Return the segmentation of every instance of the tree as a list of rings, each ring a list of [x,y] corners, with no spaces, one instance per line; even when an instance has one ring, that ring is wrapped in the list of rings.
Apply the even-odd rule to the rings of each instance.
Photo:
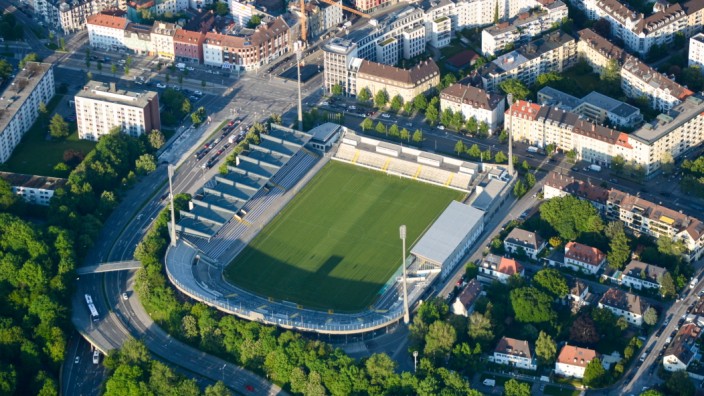
[[[562,274],[558,270],[551,268],[545,268],[538,271],[533,278],[534,283],[546,292],[557,298],[561,298],[565,296],[569,293],[569,288],[566,280]]]
[[[390,136],[394,137],[398,137],[400,136],[400,132],[398,127],[397,124],[392,124],[389,128],[388,132]]]
[[[612,158],[611,165],[612,168],[614,172],[618,174],[622,174],[625,168],[625,166],[626,162],[624,158],[620,153]]]
[[[552,299],[546,294],[533,287],[524,287],[515,289],[510,292],[510,301],[517,321],[527,323],[536,323],[549,322],[555,318],[555,313],[552,308]]]
[[[52,118],[49,126],[50,134],[53,138],[64,138],[69,136],[69,128],[68,124],[64,120],[62,116],[57,113]]]
[[[538,358],[542,365],[548,366],[552,364],[556,356],[557,352],[557,346],[555,342],[550,335],[542,331],[541,330],[535,344],[535,351]]]
[[[458,155],[463,152],[465,151],[465,146],[462,140],[458,140],[455,145],[454,150]]]
[[[522,180],[518,180],[514,185],[513,192],[514,196],[518,198],[519,198],[526,194],[527,190],[527,189]]]
[[[623,223],[619,221],[611,222],[605,227],[605,234],[610,240],[610,249],[607,256],[609,264],[609,267],[616,269],[622,269],[624,265],[630,257],[630,252],[629,239],[626,235],[624,230]]]
[[[563,76],[556,72],[549,72],[542,74],[538,75],[536,79],[536,88],[541,88],[550,85],[550,83],[559,82],[563,80]]]
[[[367,372],[371,378],[372,384],[379,385],[384,385],[394,376],[396,368],[396,362],[390,358],[386,353],[376,353],[369,357],[364,364]]]
[[[526,183],[528,189],[532,188],[536,183],[536,179],[533,173],[528,173],[525,175],[525,179]]]
[[[663,297],[668,298],[673,298],[677,294],[674,282],[672,277],[669,272],[665,272],[659,280],[661,287],[660,292]]]
[[[369,89],[370,88],[364,87],[358,92],[357,97],[358,101],[359,101],[363,103],[368,102],[371,98],[371,93]]]
[[[477,144],[473,144],[472,146],[467,149],[467,154],[472,158],[478,159],[481,155],[481,151],[478,145]]]
[[[431,323],[425,338],[426,343],[424,351],[424,355],[435,356],[444,356],[448,354],[456,340],[456,333],[454,328],[448,323],[444,321],[439,320]]]
[[[643,320],[647,325],[652,326],[656,323],[657,323],[658,317],[656,310],[652,307],[650,307],[644,312],[643,316]]]
[[[495,3],[494,14],[493,23],[494,25],[498,24],[499,20],[499,7],[498,2]]]
[[[469,318],[469,326],[468,333],[470,337],[474,340],[481,343],[490,341],[494,338],[493,327],[490,318],[478,312],[473,312]]]
[[[674,160],[672,156],[669,151],[664,151],[662,154],[660,161],[662,172],[663,172],[667,174],[673,173],[672,172],[674,168]]]
[[[5,79],[9,77],[12,73],[13,69],[12,65],[8,63],[5,59],[0,59],[0,79]]]
[[[476,118],[473,116],[466,121],[466,128],[469,133],[472,134],[476,133],[478,129],[478,124]]]
[[[156,169],[156,160],[154,156],[150,154],[142,154],[136,161],[136,170],[138,174],[146,174],[151,172]]]
[[[389,100],[388,94],[385,89],[384,91],[383,89],[377,92],[374,97],[374,104],[377,108],[381,109],[381,108],[385,107]]]
[[[113,64],[111,66],[111,72],[113,75],[114,76],[116,74],[117,70],[117,65]],[[167,76],[167,83],[168,81],[168,74]]]
[[[588,202],[569,195],[569,196],[553,198],[541,205],[540,210],[541,218],[553,227],[564,240],[575,240],[580,235],[585,232],[600,232],[603,228],[603,224],[600,216],[596,209]]]
[[[375,127],[376,132],[380,133],[381,134],[385,134],[387,131],[386,127],[380,120]]]
[[[343,94],[343,88],[340,84],[336,84],[332,86],[331,91],[332,95],[337,96],[339,96]]]
[[[370,130],[373,128],[373,121],[369,118],[365,118],[361,125],[363,129],[363,131]]]
[[[599,340],[599,335],[593,320],[587,315],[580,315],[573,323],[570,329],[569,338],[571,341],[582,344],[596,344]]]
[[[500,143],[502,144],[507,142],[508,140],[508,134],[507,130],[504,129],[503,128],[498,137]]]
[[[531,396],[531,389],[529,384],[524,382],[519,382],[512,378],[504,383],[504,396]]]
[[[658,251],[663,254],[674,257],[680,257],[687,249],[684,243],[681,239],[676,240],[676,241],[671,238],[667,237],[660,237],[657,239]]]
[[[451,109],[447,108],[443,110],[440,116],[440,122],[442,125],[449,126],[452,124],[453,117],[453,113]]]
[[[412,139],[415,143],[421,143],[423,140],[423,134],[421,130],[417,129],[413,134]]]
[[[531,92],[523,83],[516,79],[507,79],[499,84],[499,88],[506,94],[513,94],[514,100],[525,100]]]
[[[153,130],[149,133],[148,138],[150,145],[154,150],[157,150],[162,147],[165,143],[165,138],[162,132],[158,130],[154,129],[156,130]]]
[[[602,385],[606,379],[606,372],[599,358],[595,358],[590,361],[585,369],[583,380],[584,384],[591,387],[598,387]]]
[[[402,128],[400,132],[400,136],[401,140],[409,141],[410,139],[410,133],[406,128]]]
[[[604,18],[601,18],[594,22],[594,23],[592,27],[593,30],[603,37],[608,38],[611,36],[611,26],[609,22],[609,21]]]
[[[403,110],[405,114],[410,115],[412,114],[414,108],[412,102],[405,102],[403,106]]]
[[[395,95],[397,96],[394,96],[391,102],[391,109],[396,112],[399,112],[403,106],[403,98],[399,95]]]
[[[253,15],[248,22],[247,25],[248,28],[253,29],[260,25],[262,20],[260,15]]]
[[[501,151],[499,151],[495,154],[494,161],[497,163],[504,163],[508,161],[508,157]]]
[[[695,394],[695,388],[689,376],[685,370],[680,370],[673,373],[672,374],[665,384],[665,388],[670,394],[680,396],[691,396]]]
[[[223,2],[219,2],[215,3],[215,13],[220,16],[225,16],[229,14],[230,13],[229,8],[227,4]]]
[[[192,108],[190,100],[188,98],[184,98],[182,103],[181,106],[181,113],[184,114],[190,113]]]
[[[42,123],[45,123],[48,118],[48,110],[44,102],[40,102],[38,109],[39,115],[39,117]]]
[[[464,125],[465,121],[464,116],[461,111],[456,111],[458,112],[453,113],[451,123],[452,127],[458,131],[459,131],[464,128]]]
[[[213,385],[208,385],[205,389],[204,396],[232,396],[232,392],[228,389],[222,381],[218,381]],[[227,6],[223,3],[216,3],[216,6],[221,4]]]
[[[20,61],[19,66],[20,69],[24,69],[26,64],[29,62],[35,62],[39,61],[39,59],[36,53],[29,53]]]
[[[413,100],[413,104],[414,108],[418,111],[425,111],[427,107],[428,103],[427,98],[422,94],[418,94]]]

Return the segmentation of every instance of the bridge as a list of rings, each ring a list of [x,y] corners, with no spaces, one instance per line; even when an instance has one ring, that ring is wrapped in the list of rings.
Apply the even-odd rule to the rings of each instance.
[[[80,267],[75,271],[79,275],[84,275],[117,271],[137,269],[143,268],[141,262],[136,260],[127,260],[125,261],[121,261],[102,263],[95,265]]]

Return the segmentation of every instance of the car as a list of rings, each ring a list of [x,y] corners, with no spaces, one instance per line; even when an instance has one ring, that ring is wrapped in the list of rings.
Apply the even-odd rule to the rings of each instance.
[[[577,167],[572,167],[571,170],[577,172],[575,171],[579,171],[579,168]]]
[[[77,364],[80,362],[80,357],[78,356],[76,356],[74,360],[74,363]]]
[[[320,106],[328,106],[331,104],[327,101],[324,101],[320,103]]]
[[[197,96],[201,96],[204,94],[201,91],[197,90],[192,93]]]
[[[184,68],[189,71],[193,71],[195,70],[194,68],[189,66],[189,67]]]
[[[168,191],[167,193],[162,194],[160,198],[161,201],[164,201],[169,195]]]
[[[445,130],[445,126],[443,125],[438,125],[437,129],[441,130]]]
[[[123,300],[128,300],[128,294],[125,292],[123,292],[122,295],[121,294]]]
[[[196,96],[192,95],[193,96],[189,96],[188,100],[189,99],[192,103],[195,102],[199,101],[200,98]]]
[[[217,155],[219,156],[220,155],[224,152],[224,149],[221,149],[217,151],[216,154]]]
[[[158,83],[156,85],[157,88],[163,89],[167,88],[167,85],[166,84]]]
[[[356,110],[356,106],[352,105],[350,105],[349,107],[348,105],[348,110]]]
[[[100,353],[98,350],[94,350],[92,360],[94,365],[95,364],[99,364],[100,357]]]
[[[254,392],[255,390],[255,388],[251,385],[246,385],[245,388],[248,392]]]
[[[531,154],[527,154],[527,156],[526,154],[527,158],[535,158],[535,156]]]
[[[382,112],[381,117],[385,118],[389,119],[387,118],[391,118],[391,117],[388,113],[383,113]]]
[[[411,122],[407,122],[405,125],[408,127],[413,127],[413,123]]]

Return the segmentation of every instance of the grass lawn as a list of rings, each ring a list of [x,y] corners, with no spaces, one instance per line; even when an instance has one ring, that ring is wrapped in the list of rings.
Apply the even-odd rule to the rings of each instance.
[[[311,308],[349,312],[363,310],[375,301],[382,287],[399,267],[401,262],[398,251],[401,245],[398,228],[402,223],[407,225],[407,250],[412,244],[453,199],[462,199],[463,193],[411,180],[398,178],[352,165],[331,161],[308,184],[257,236],[225,270],[225,277],[230,282],[260,295],[296,303]]]
[[[579,390],[571,389],[566,389],[552,385],[545,386],[544,393],[545,395],[560,396],[577,396],[581,393]]]
[[[86,154],[94,148],[95,142],[78,139],[75,123],[68,123],[72,134],[63,140],[47,140],[48,124],[44,128],[38,120],[26,133],[19,144],[13,152],[9,160],[4,164],[0,168],[5,171],[28,174],[63,177],[66,175],[58,173],[53,170],[54,166],[63,161],[63,152],[68,149],[73,149]],[[47,106],[49,118],[53,116],[55,108],[63,95],[56,95]]]

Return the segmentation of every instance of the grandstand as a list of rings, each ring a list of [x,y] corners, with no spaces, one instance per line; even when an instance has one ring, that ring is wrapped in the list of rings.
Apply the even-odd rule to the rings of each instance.
[[[234,218],[241,222],[252,207],[248,204],[256,197],[263,195],[275,188],[289,189],[300,176],[292,178],[287,177],[300,161],[299,155],[294,162],[292,158],[301,152],[303,157],[308,156],[302,148],[311,139],[312,135],[277,125],[272,125],[270,133],[261,135],[260,144],[250,145],[250,150],[237,156],[235,167],[227,166],[228,171],[225,175],[218,174],[208,181],[189,203],[189,209],[180,211],[180,219],[175,229],[185,235],[209,240]],[[289,179],[294,180],[287,183]]]
[[[471,192],[471,184],[480,169],[478,164],[425,152],[412,148],[393,144],[366,137],[356,135],[346,131],[333,159],[384,172],[388,174],[412,179],[446,187],[465,192]]]

